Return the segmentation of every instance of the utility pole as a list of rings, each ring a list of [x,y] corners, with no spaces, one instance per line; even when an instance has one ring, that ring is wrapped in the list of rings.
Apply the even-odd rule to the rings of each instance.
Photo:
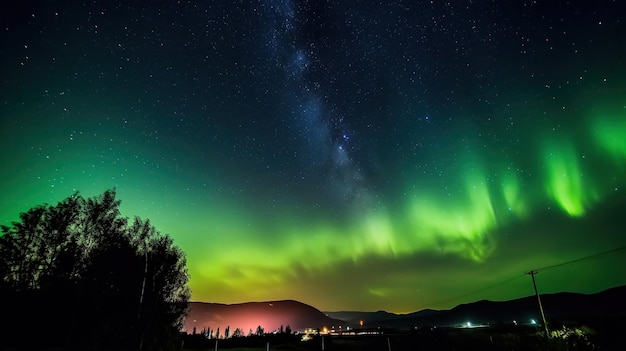
[[[550,336],[548,327],[544,312],[541,301],[540,296],[538,292],[534,276],[537,272],[537,270],[531,270],[531,271],[524,273],[531,276],[535,292],[538,302],[541,315],[546,335],[547,338],[551,337]]]

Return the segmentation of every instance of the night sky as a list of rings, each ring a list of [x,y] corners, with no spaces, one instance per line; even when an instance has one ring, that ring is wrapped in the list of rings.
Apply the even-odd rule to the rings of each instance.
[[[34,205],[59,202],[76,191],[89,198],[115,187],[124,216],[147,218],[186,252],[193,300],[225,303],[293,299],[327,310],[381,310],[407,312],[428,308],[445,308],[480,299],[510,299],[534,294],[532,283],[525,271],[573,260],[626,245],[626,25],[622,1],[407,1],[96,1],[16,1],[0,4],[0,224],[7,225]],[[590,293],[626,283],[626,252],[620,252],[542,272],[536,276],[540,292],[572,291]]]

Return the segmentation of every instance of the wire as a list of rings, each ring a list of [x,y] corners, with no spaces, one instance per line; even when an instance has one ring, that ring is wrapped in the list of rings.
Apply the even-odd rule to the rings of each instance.
[[[536,273],[547,270],[559,268],[567,265],[579,263],[599,258],[608,255],[620,252],[626,250],[626,246],[620,247],[603,252],[598,253],[588,256],[552,265],[539,268],[526,272],[521,275],[517,275],[513,277],[498,283],[461,295],[448,299],[437,302],[436,305],[444,304],[467,297],[505,284],[531,273],[531,272]]]
[[[503,285],[512,281],[520,278],[524,276],[522,275],[518,275],[503,281],[474,291],[461,295],[446,300],[440,301],[436,304],[439,305],[447,303],[467,297],[478,293],[481,292]]]
[[[531,270],[532,271],[525,272],[525,274],[530,274],[531,272],[536,273],[543,271],[562,267],[568,265],[577,263],[581,263],[585,261],[592,260],[604,256],[616,253],[621,251],[626,250],[626,246],[622,246],[614,249],[584,257],[561,263],[543,267]]]

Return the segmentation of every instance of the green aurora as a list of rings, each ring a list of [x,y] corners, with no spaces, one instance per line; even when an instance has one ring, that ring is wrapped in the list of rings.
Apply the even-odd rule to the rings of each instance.
[[[296,67],[308,75],[303,79],[287,65],[273,66],[274,60],[285,60],[291,53],[250,55],[272,21],[247,23],[241,13],[232,20],[250,30],[248,39],[239,32],[223,37],[231,24],[223,23],[205,38],[178,42],[179,29],[186,26],[192,33],[205,22],[186,8],[182,27],[131,21],[137,14],[116,9],[82,18],[82,9],[62,7],[56,11],[66,22],[55,22],[54,8],[42,7],[14,10],[15,19],[2,33],[0,103],[2,151],[0,222],[7,226],[31,206],[59,201],[77,191],[89,197],[115,187],[125,216],[149,218],[158,230],[171,235],[187,256],[193,300],[227,303],[295,299],[324,310],[380,310],[410,312],[426,308],[447,308],[477,299],[510,299],[534,294],[528,270],[566,262],[626,245],[626,74],[626,45],[617,40],[625,25],[606,8],[574,29],[577,17],[560,24],[567,37],[544,31],[548,24],[522,25],[536,49],[534,56],[517,55],[519,38],[510,39],[514,28],[502,29],[500,52],[478,40],[465,39],[477,52],[455,60],[429,49],[421,59],[394,59],[411,39],[404,37],[378,45],[395,54],[386,59],[371,52],[372,65],[358,48],[375,46],[355,40],[345,45],[355,73],[320,52],[310,53],[311,64]],[[537,284],[542,293],[569,291],[590,293],[626,283],[624,251],[537,274]],[[311,98],[309,90],[285,89],[292,84],[327,89],[328,100]],[[408,69],[418,70],[425,82],[411,85],[408,77],[390,74]],[[342,21],[348,10],[339,6],[326,9]],[[544,35],[556,42],[554,50],[543,46]],[[324,73],[316,73],[317,61],[328,60]],[[458,60],[467,60],[468,72],[458,72]],[[133,30],[149,39],[119,35]],[[249,76],[254,61],[261,76]],[[433,8],[422,15],[427,19],[439,12]],[[383,87],[387,95],[380,97],[374,83]],[[577,42],[577,57],[566,43]],[[520,9],[497,9],[509,16]],[[149,34],[153,26],[165,41]],[[542,11],[528,15],[538,22]],[[364,27],[365,33],[376,33],[376,28]],[[584,32],[595,41],[579,39]],[[381,13],[382,23],[393,23]]]

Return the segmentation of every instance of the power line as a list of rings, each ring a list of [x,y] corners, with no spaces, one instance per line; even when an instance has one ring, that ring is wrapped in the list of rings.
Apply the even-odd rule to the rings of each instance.
[[[541,268],[534,269],[528,272],[523,273],[526,274],[530,274],[530,272],[538,273],[538,272],[557,268],[568,265],[577,263],[581,263],[585,261],[592,260],[604,256],[616,253],[621,251],[626,250],[626,246],[622,246],[614,249],[584,257],[561,263],[543,267]]]
[[[581,258],[568,261],[558,264],[548,266],[526,272],[524,273],[531,276],[536,297],[538,302],[538,306],[540,311],[547,339],[550,338],[550,334],[544,311],[542,304],[540,295],[538,291],[534,275],[541,271],[563,267],[571,264],[580,263],[594,259],[611,254],[624,250],[626,246],[622,246],[611,250],[595,254]]]
[[[474,295],[481,292],[489,290],[508,283],[524,276],[524,275],[535,274],[542,271],[559,268],[568,265],[577,263],[581,263],[586,261],[595,259],[622,251],[626,250],[626,246],[622,246],[617,248],[576,259],[531,270],[521,275],[517,275],[513,277],[498,283],[473,291],[448,299],[439,301],[434,305],[439,305],[462,299],[463,298]]]
[[[439,302],[435,304],[438,305],[450,302],[464,298],[473,295],[477,294],[477,293],[492,289],[499,286],[503,285],[512,281],[520,278],[524,276],[522,275],[518,275],[520,276],[515,276],[506,280],[474,291],[448,299],[447,300],[439,301]]]
[[[546,333],[546,337],[549,338],[550,336],[549,330],[546,319],[540,296],[538,292],[534,276],[537,272],[535,271],[530,271],[530,272],[525,273],[530,275],[532,279],[533,284],[535,293],[540,311],[543,323],[544,329]]]

